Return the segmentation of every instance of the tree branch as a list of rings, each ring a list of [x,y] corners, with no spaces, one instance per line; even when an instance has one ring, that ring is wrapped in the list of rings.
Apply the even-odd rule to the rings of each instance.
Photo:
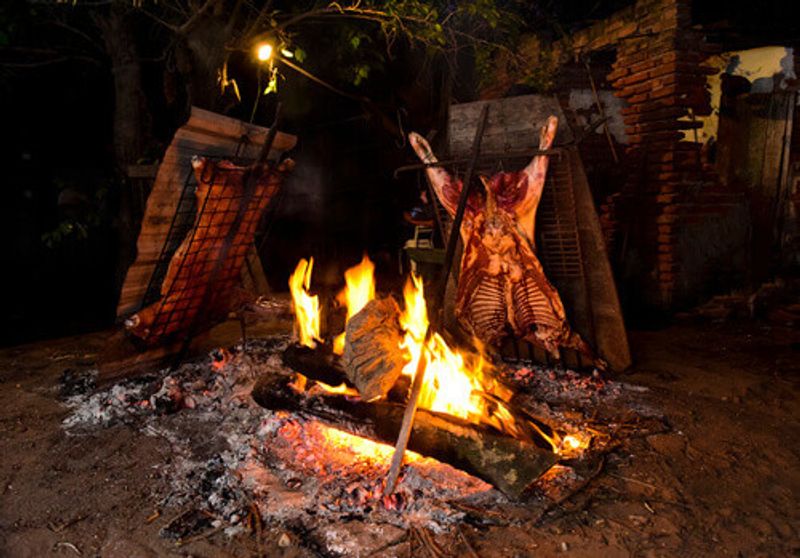
[[[175,32],[182,35],[188,34],[191,30],[207,12],[219,4],[221,0],[206,0],[202,6],[194,12],[192,16],[184,23],[175,29]]]
[[[83,39],[100,53],[103,54],[105,53],[103,46],[97,39],[90,36],[86,33],[76,28],[61,21],[51,21],[50,24],[65,30]]]
[[[292,62],[284,57],[278,57],[282,63],[314,82],[339,95],[359,102],[372,102],[366,97],[352,94],[339,89]]]
[[[151,19],[155,22],[164,27],[177,34],[179,34],[180,27],[176,25],[170,23],[163,19],[146,9],[142,9],[141,12],[146,16]]]

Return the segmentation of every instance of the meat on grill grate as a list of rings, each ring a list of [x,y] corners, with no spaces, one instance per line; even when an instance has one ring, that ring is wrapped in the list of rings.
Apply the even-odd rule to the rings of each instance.
[[[168,336],[191,330],[199,316],[210,321],[225,315],[231,306],[232,296],[236,293],[245,256],[254,241],[257,228],[266,207],[279,190],[285,177],[295,164],[291,159],[276,165],[238,166],[228,161],[215,161],[201,157],[194,157],[192,163],[197,185],[196,195],[197,213],[193,226],[172,257],[161,287],[161,299],[140,310],[125,322],[127,331],[151,344],[158,343]],[[254,180],[250,180],[251,173],[258,173]]]

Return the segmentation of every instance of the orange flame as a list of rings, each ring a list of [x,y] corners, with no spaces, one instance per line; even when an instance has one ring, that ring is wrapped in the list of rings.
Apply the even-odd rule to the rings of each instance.
[[[447,414],[477,423],[489,424],[512,435],[518,434],[519,430],[510,411],[503,403],[512,395],[495,383],[487,373],[489,364],[482,354],[464,353],[451,349],[441,335],[434,333],[426,345],[426,371],[419,402],[421,408]],[[405,334],[399,348],[409,353],[409,360],[402,373],[413,378],[418,364],[429,321],[421,277],[411,274],[404,288],[404,310],[399,320]],[[313,260],[300,261],[289,282],[292,295],[298,334],[301,344],[313,348],[320,342],[319,298],[308,293]],[[340,295],[347,306],[348,321],[375,297],[374,265],[365,255],[361,262],[345,272],[346,287]],[[341,355],[344,345],[344,333],[334,342],[334,351]],[[341,387],[321,386],[326,391],[337,392]],[[350,391],[339,391],[349,395]]]
[[[434,333],[426,346],[426,369],[419,401],[420,407],[462,418],[475,423],[484,422],[507,431],[514,431],[514,421],[510,412],[497,400],[492,406],[497,408],[490,411],[486,398],[481,395],[489,386],[484,385],[488,364],[482,355],[472,355],[454,351],[438,333]],[[403,373],[413,378],[416,372],[428,323],[428,317],[422,281],[417,275],[411,275],[404,288],[404,299],[405,307],[399,321],[406,333],[400,347],[409,352],[411,359],[404,368]]]
[[[343,383],[337,386],[332,386],[323,382],[317,380],[316,385],[323,391],[333,394],[339,394],[348,396],[353,397],[358,397],[359,393],[357,389],[350,387]]]
[[[569,434],[562,437],[559,442],[556,452],[565,457],[574,457],[583,453],[589,446],[591,442],[591,437],[583,434],[582,432],[577,434]]]
[[[348,269],[344,273],[346,285],[339,295],[340,302],[345,305],[347,310],[346,323],[361,310],[367,303],[375,298],[374,265],[365,253],[359,264]],[[345,338],[345,331],[334,339],[333,352],[340,355],[344,352]]]
[[[300,344],[312,348],[316,348],[316,342],[320,340],[320,322],[319,301],[317,295],[311,296],[309,292],[311,275],[313,266],[313,257],[309,261],[301,259],[295,271],[289,279],[289,285],[292,297],[296,328]]]

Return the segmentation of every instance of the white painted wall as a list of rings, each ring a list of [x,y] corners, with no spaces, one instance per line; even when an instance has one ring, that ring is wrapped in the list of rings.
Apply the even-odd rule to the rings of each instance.
[[[705,143],[717,136],[722,76],[727,75],[744,77],[752,83],[751,93],[766,93],[787,87],[787,80],[796,78],[794,70],[794,53],[792,48],[781,46],[768,46],[743,51],[729,52],[714,56],[707,60],[704,64],[718,69],[717,73],[707,76],[707,86],[711,95],[712,115],[696,118],[704,123],[702,130],[698,130],[698,141]],[[685,133],[685,141],[694,141],[694,132],[688,129]],[[777,76],[778,82],[774,83]]]

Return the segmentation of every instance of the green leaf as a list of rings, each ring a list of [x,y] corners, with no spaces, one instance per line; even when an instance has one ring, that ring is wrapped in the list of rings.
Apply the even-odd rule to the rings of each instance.
[[[358,49],[359,45],[360,45],[361,39],[358,35],[355,35],[351,38],[350,43],[351,45],[354,50]]]
[[[268,94],[277,92],[277,75],[273,75],[263,93],[263,95],[268,95]]]
[[[306,53],[302,48],[298,47],[296,47],[294,51],[294,56],[297,60],[298,62],[303,63],[306,58]]]
[[[241,102],[241,98],[240,91],[237,84],[236,80],[230,80],[230,82],[233,88],[234,92],[235,95],[238,101]]]

